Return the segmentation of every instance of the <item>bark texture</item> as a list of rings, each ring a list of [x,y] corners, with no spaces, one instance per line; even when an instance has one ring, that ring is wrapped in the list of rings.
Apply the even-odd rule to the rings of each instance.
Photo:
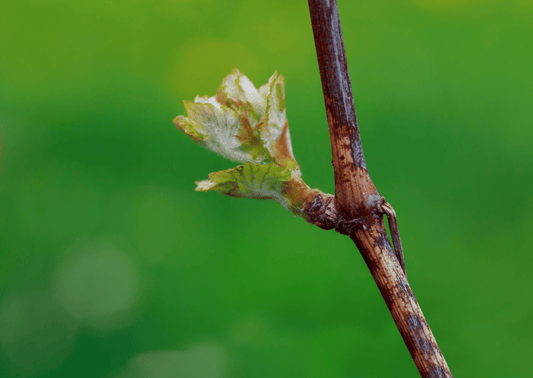
[[[394,211],[379,194],[368,173],[361,142],[353,100],[336,0],[308,0],[324,96],[332,150],[335,179],[335,197],[324,195],[318,196],[306,205],[303,211],[318,222],[314,223],[325,229],[335,228],[337,232],[348,235],[356,244],[376,283],[419,371],[423,378],[453,377],[410,287],[400,261],[401,246],[398,232],[394,241],[398,258],[390,244],[383,220],[384,212],[391,216]]]

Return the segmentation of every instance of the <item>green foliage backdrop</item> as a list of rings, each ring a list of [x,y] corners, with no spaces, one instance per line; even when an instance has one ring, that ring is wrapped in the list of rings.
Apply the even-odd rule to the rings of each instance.
[[[416,377],[417,372],[361,257],[348,238],[312,227],[273,202],[232,198],[194,191],[196,181],[235,164],[200,148],[177,130],[172,120],[195,95],[211,95],[235,65],[259,87],[276,69],[286,77],[287,112],[296,156],[307,184],[332,193],[334,188],[330,148],[319,74],[306,1],[110,0],[23,0],[2,3],[0,14],[0,377],[214,378],[225,377]],[[355,101],[369,171],[381,194],[394,206],[398,215],[410,282],[454,374],[458,377],[530,378],[533,325],[531,230],[533,226],[533,123],[530,112],[533,101],[533,3],[529,0],[386,0],[358,1],[338,0]]]

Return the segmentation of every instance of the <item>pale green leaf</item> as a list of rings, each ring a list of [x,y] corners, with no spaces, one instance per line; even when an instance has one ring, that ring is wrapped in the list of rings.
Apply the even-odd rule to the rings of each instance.
[[[197,143],[229,159],[244,162],[241,166],[209,174],[207,180],[197,182],[197,191],[216,191],[228,196],[263,199],[273,199],[296,215],[306,217],[302,212],[303,205],[321,192],[315,189],[310,189],[301,178],[301,172],[293,154],[286,112],[284,77],[275,72],[266,83],[257,89],[243,73],[234,68],[218,88],[216,96],[197,96],[193,102],[184,102],[187,116],[177,116],[174,121],[179,128]]]
[[[230,169],[212,173],[208,175],[208,180],[197,182],[197,191],[216,191],[228,196],[238,197],[264,199],[273,199],[282,204],[283,206],[288,207],[287,202],[282,193],[291,177],[291,171],[272,163],[264,164],[260,164],[244,163],[246,164]]]
[[[275,72],[266,84],[257,89],[249,79],[235,67],[229,76],[225,78],[217,91],[217,95],[212,97],[202,96],[197,96],[193,102],[184,102],[187,117],[181,116],[176,117],[174,121],[179,128],[199,144],[229,159],[242,162],[266,163],[273,162],[290,169],[297,169],[298,165],[293,155],[285,108],[284,77]]]

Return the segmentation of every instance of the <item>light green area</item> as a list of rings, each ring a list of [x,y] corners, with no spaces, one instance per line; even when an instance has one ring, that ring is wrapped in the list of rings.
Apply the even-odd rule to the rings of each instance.
[[[285,77],[285,98],[294,154],[307,184],[333,194],[334,186],[328,130],[306,1],[104,1],[80,2],[30,0],[4,2],[0,15],[0,377],[164,377],[179,374],[202,377],[410,377],[418,374],[359,253],[348,238],[320,229],[294,217],[276,203],[194,192],[194,182],[232,166],[222,157],[202,149],[177,130],[171,119],[186,112],[182,101],[215,94],[216,85],[236,66],[255,84],[267,83],[275,69]],[[441,0],[437,1],[339,1],[344,39],[365,155],[372,179],[397,212],[410,282],[455,377],[529,377],[533,302],[526,290],[533,285],[530,271],[533,261],[529,241],[533,224],[533,123],[530,112],[533,99],[533,8],[530,1]]]
[[[224,79],[215,97],[196,97],[194,102],[183,101],[187,116],[180,115],[173,119],[178,128],[200,145],[229,159],[247,163],[238,167],[209,174],[209,179],[197,182],[197,191],[216,191],[228,196],[261,199],[272,199],[299,216],[304,216],[301,207],[309,196],[309,188],[301,178],[301,172],[293,155],[286,114],[283,76],[272,75],[268,82],[257,89],[243,73],[236,68]],[[304,190],[295,191],[295,186]]]
[[[184,101],[184,107],[187,114],[177,116],[174,121],[178,128],[200,145],[228,159],[240,162],[251,162],[264,164],[273,162],[280,166],[296,172],[299,168],[293,155],[285,105],[284,77],[275,72],[266,83],[258,88],[238,69],[234,68],[231,73],[224,78],[215,96],[196,96],[194,102]]]
[[[241,166],[224,171],[214,172],[209,175],[209,179],[201,182],[197,182],[197,191],[207,191],[211,190],[235,197],[265,199],[281,197],[285,184],[291,177],[290,171],[272,163],[261,165],[247,163]]]

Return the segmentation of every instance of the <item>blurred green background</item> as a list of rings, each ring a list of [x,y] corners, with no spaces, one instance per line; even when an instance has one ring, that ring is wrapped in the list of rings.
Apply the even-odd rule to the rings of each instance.
[[[334,188],[328,132],[311,27],[306,1],[110,0],[25,0],[2,2],[0,16],[0,377],[214,378],[219,377],[417,377],[416,368],[359,253],[348,238],[309,225],[273,202],[231,198],[193,190],[208,173],[237,165],[199,147],[177,130],[171,119],[184,112],[182,100],[192,100],[195,95],[212,95],[234,64],[259,87],[277,70],[286,77],[286,98],[294,150],[307,184],[332,193]],[[376,186],[397,211],[410,282],[455,377],[532,377],[533,321],[532,277],[533,177],[533,3],[529,0],[501,1],[452,0],[372,1],[338,0],[355,101],[367,163]]]

